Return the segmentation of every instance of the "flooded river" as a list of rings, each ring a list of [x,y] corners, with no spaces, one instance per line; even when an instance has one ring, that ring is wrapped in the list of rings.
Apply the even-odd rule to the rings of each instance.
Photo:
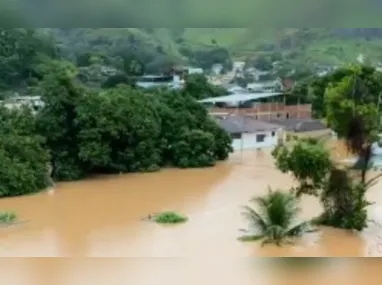
[[[284,284],[285,280],[299,284],[314,283],[308,268],[303,271],[298,269],[282,270],[282,266],[266,259],[258,260],[250,257],[303,256],[353,257],[360,256],[382,256],[382,236],[378,239],[380,228],[373,226],[362,234],[323,228],[319,233],[307,236],[294,246],[277,247],[269,246],[263,248],[257,243],[245,244],[238,242],[239,228],[246,228],[246,222],[242,219],[240,206],[246,204],[251,197],[265,193],[268,185],[285,189],[293,182],[290,177],[282,174],[274,168],[270,153],[263,151],[234,154],[229,161],[210,169],[178,170],[170,169],[156,173],[113,176],[57,185],[54,191],[33,196],[12,198],[0,200],[0,211],[15,211],[25,223],[7,228],[0,228],[0,257],[73,257],[74,259],[57,258],[53,259],[0,259],[0,278],[14,278],[5,284],[71,285],[98,284],[162,284],[233,284],[239,280],[241,284]],[[362,266],[340,259],[324,263],[319,281],[324,282],[325,277],[336,285],[340,281],[352,282],[366,281],[373,284],[372,271],[377,269],[377,260],[364,261]],[[178,211],[190,217],[188,223],[178,226],[166,227],[141,220],[149,214],[166,210]],[[369,199],[378,203],[369,209],[371,218],[382,221],[382,183],[370,190]],[[317,199],[304,196],[302,203],[304,219],[317,216],[321,210]],[[86,257],[124,257],[124,259],[90,259]],[[271,273],[279,265],[279,274]]]

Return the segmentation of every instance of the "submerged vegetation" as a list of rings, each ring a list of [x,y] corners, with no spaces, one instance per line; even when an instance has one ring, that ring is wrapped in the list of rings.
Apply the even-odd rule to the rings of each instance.
[[[184,223],[188,221],[188,218],[178,213],[174,212],[163,212],[154,216],[153,219],[156,223],[161,224],[175,224]]]
[[[249,229],[243,231],[247,234],[238,239],[242,241],[253,241],[262,240],[262,245],[273,243],[279,246],[286,243],[292,243],[294,238],[299,237],[306,233],[314,231],[313,230],[308,222],[298,222],[298,215],[300,210],[296,196],[291,193],[286,193],[279,190],[274,191],[269,188],[269,193],[262,197],[255,197],[252,201],[258,209],[258,211],[249,206],[245,206],[243,214],[249,223]]]
[[[0,225],[3,224],[10,224],[16,221],[17,217],[15,213],[11,212],[0,212]]]

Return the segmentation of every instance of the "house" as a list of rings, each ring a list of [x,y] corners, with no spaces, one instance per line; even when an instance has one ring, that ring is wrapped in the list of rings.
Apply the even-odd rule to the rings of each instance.
[[[223,65],[221,64],[214,64],[211,69],[213,74],[216,75],[220,75],[222,73],[223,69]]]
[[[276,146],[280,141],[284,141],[284,136],[283,127],[281,126],[257,120],[250,117],[243,116],[237,115],[232,115],[232,116],[216,118],[217,122],[224,130],[230,134],[233,140],[232,146],[234,150],[271,148]]]
[[[201,68],[197,68],[189,67],[187,69],[188,74],[203,74],[204,72],[205,71]]]
[[[283,127],[287,135],[287,136],[291,136],[297,138],[310,138],[329,137],[333,137],[333,131],[327,127],[319,120],[307,118],[298,119],[300,118],[295,118],[293,119],[279,119],[271,120],[270,123]]]
[[[146,89],[162,87],[168,87],[172,89],[180,89],[182,86],[182,81],[179,75],[162,76],[150,75],[146,75],[137,79],[136,84],[138,86]]]
[[[263,82],[251,83],[247,84],[247,85],[246,89],[252,92],[273,92],[278,91],[282,89],[282,84],[279,79],[274,81],[269,81]]]
[[[236,72],[241,72],[243,71],[245,66],[245,62],[243,61],[237,61],[233,63],[233,71]]]
[[[44,104],[41,98],[41,96],[15,96],[1,102],[1,104],[5,107],[10,109],[19,108],[23,106],[27,106],[32,108],[32,109],[36,111],[44,106]]]

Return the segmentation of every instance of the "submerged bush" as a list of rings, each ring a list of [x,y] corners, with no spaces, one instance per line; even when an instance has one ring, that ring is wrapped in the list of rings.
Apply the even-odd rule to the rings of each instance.
[[[12,212],[0,212],[0,224],[8,224],[14,222],[17,218],[16,214]]]
[[[155,216],[154,219],[155,222],[161,224],[175,224],[187,222],[188,218],[182,215],[175,212],[164,212]]]
[[[377,182],[381,175],[379,175],[367,181],[365,184],[360,181],[355,180],[355,178],[350,175],[348,169],[333,169],[330,174],[328,181],[323,190],[321,197],[321,201],[324,207],[324,214],[315,220],[315,223],[345,229],[352,229],[360,231],[367,227],[367,207],[371,204],[366,200],[365,193]]]
[[[256,197],[251,201],[257,206],[258,211],[248,206],[245,206],[243,214],[249,223],[249,229],[244,231],[247,235],[240,237],[239,240],[244,241],[252,241],[263,240],[262,245],[270,243],[274,243],[279,246],[283,243],[291,243],[291,239],[302,236],[305,233],[313,231],[308,222],[297,222],[297,216],[300,210],[296,196],[290,193],[286,193],[279,190],[273,191],[269,188],[269,193],[262,197]]]

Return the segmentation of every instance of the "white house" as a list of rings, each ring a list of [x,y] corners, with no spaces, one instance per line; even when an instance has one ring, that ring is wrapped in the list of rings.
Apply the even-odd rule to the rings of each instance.
[[[23,106],[27,106],[33,108],[34,110],[38,110],[44,106],[44,104],[40,96],[14,96],[16,97],[12,97],[9,99],[1,102],[1,104],[5,107],[10,109],[19,108]]]
[[[189,67],[187,69],[188,74],[203,74],[204,72],[205,71],[201,68],[197,68]]]
[[[233,63],[233,71],[237,72],[241,72],[243,71],[245,66],[245,62],[243,61],[237,61]]]
[[[247,84],[247,90],[251,91],[252,92],[272,92],[276,91],[281,90],[282,86],[282,84],[279,79],[274,81],[261,82],[251,83]]]
[[[177,89],[181,88],[183,83],[179,76],[177,75],[164,76],[150,75],[146,75],[141,77],[137,80],[136,85],[142,88],[148,89],[151,88],[164,87],[168,87],[173,89]]]
[[[256,149],[271,148],[275,147],[279,142],[285,141],[285,134],[282,126],[272,124],[254,119],[254,118],[235,115],[217,119],[218,124],[232,136],[233,140],[232,146],[235,151],[242,150]]]
[[[216,75],[220,75],[222,73],[223,69],[223,65],[221,64],[214,64],[211,69],[213,74]]]

